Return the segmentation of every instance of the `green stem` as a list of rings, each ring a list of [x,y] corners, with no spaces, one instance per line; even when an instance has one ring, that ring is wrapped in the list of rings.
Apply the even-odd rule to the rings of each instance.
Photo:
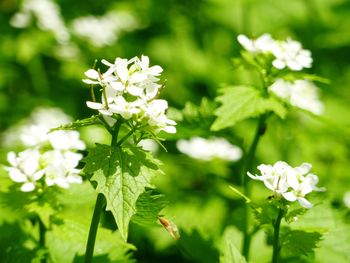
[[[247,179],[247,172],[252,170],[253,168],[257,146],[262,135],[264,135],[266,128],[266,121],[267,115],[261,115],[259,119],[258,125],[252,142],[250,147],[247,153],[242,171],[241,179],[243,190],[245,196],[250,196],[250,190],[249,185]],[[243,242],[242,253],[245,257],[247,261],[249,257],[250,244],[252,233],[249,233],[249,229],[250,213],[248,204],[244,204],[243,219]]]
[[[136,128],[135,126],[132,130],[131,130],[122,138],[120,140],[116,145],[119,146],[129,138],[134,132]]]
[[[41,248],[45,248],[45,238],[46,228],[39,216],[38,215],[37,219],[39,227],[39,244]],[[41,263],[45,263],[46,262],[46,258],[42,258],[40,261]]]
[[[92,261],[95,243],[100,217],[104,203],[104,198],[103,194],[99,193],[97,197],[93,215],[90,226],[88,239],[86,248],[85,257],[85,263],[91,263]],[[117,120],[116,124],[111,128],[111,132],[112,136],[111,146],[113,147],[117,145],[117,141],[121,125],[122,125],[122,121],[121,120]]]
[[[100,218],[100,217],[104,203],[104,198],[103,196],[100,192],[97,197],[95,206],[91,223],[89,233],[86,249],[85,256],[85,263],[91,263],[92,261],[95,243],[98,226]]]
[[[281,208],[280,207],[279,213],[275,222],[273,225],[274,227],[274,233],[273,246],[273,250],[272,263],[278,263],[279,259],[279,254],[281,247],[279,243],[279,236],[281,220],[282,220],[284,214],[284,210]]]

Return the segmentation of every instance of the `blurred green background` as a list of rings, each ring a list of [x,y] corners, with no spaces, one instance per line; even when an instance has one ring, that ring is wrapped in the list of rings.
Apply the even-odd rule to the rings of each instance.
[[[350,221],[348,208],[343,204],[343,196],[350,188],[349,158],[350,96],[350,0],[299,0],[289,1],[267,0],[190,0],[80,1],[59,0],[53,1],[27,0],[22,1],[0,0],[0,132],[4,132],[10,127],[29,115],[36,106],[50,106],[60,108],[77,120],[94,114],[84,103],[90,99],[89,87],[81,82],[85,71],[92,67],[95,59],[106,59],[112,62],[117,57],[131,58],[135,56],[148,55],[152,65],[160,65],[165,69],[162,78],[167,84],[161,96],[168,100],[174,114],[185,107],[183,121],[178,124],[178,134],[169,138],[165,144],[169,152],[159,152],[158,157],[163,161],[165,174],[155,182],[160,193],[164,193],[169,204],[164,211],[183,231],[182,243],[177,245],[160,226],[148,229],[132,226],[130,242],[138,247],[135,256],[140,262],[211,262],[217,255],[216,246],[227,226],[233,223],[239,228],[239,211],[234,202],[241,202],[228,190],[227,184],[238,184],[240,162],[230,164],[218,161],[207,162],[195,161],[179,153],[175,146],[175,139],[199,135],[205,137],[212,135],[209,128],[214,119],[210,106],[205,114],[196,114],[196,108],[205,96],[210,102],[216,97],[218,88],[226,84],[255,83],[256,76],[250,72],[234,69],[231,59],[239,55],[240,47],[236,39],[238,33],[256,37],[269,32],[274,38],[283,39],[289,36],[301,42],[303,47],[312,51],[314,62],[310,72],[330,80],[330,84],[317,84],[321,89],[321,99],[325,105],[324,121],[297,113],[290,113],[285,121],[275,118],[269,120],[267,131],[258,148],[257,163],[273,163],[278,160],[285,160],[295,167],[305,161],[313,164],[315,174],[319,175],[321,184],[327,187],[326,200],[335,210],[340,211],[346,220]],[[223,136],[244,149],[250,141],[256,124],[256,120],[249,120],[214,135]],[[264,245],[263,233],[257,235],[256,242],[262,254],[251,255],[254,262],[268,262],[269,250]],[[320,250],[315,256],[318,262],[346,262],[349,255],[340,255],[338,261],[327,261],[330,254]],[[0,147],[0,161],[6,164],[6,151],[13,150],[9,145]],[[83,138],[90,146],[94,141],[93,133],[81,131]],[[254,195],[262,198],[267,194],[258,185]],[[202,251],[189,256],[188,251]]]

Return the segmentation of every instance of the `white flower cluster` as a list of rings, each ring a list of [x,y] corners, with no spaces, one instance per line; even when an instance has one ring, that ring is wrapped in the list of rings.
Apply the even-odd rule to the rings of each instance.
[[[86,40],[93,45],[97,47],[101,47],[113,44],[117,41],[119,36],[121,32],[125,31],[129,31],[133,30],[138,27],[138,23],[135,17],[129,13],[125,12],[121,12],[111,11],[100,17],[92,16],[79,17],[73,20],[72,25],[72,30],[74,34]]]
[[[149,57],[142,55],[141,60],[137,57],[130,59],[117,58],[113,64],[105,60],[101,62],[109,67],[105,73],[101,73],[94,69],[90,69],[84,73],[89,78],[82,81],[88,84],[97,84],[103,87],[102,102],[100,103],[88,101],[87,106],[98,111],[105,116],[121,116],[123,119],[146,124],[152,128],[153,132],[157,133],[162,130],[169,133],[176,133],[176,122],[167,118],[164,112],[168,109],[168,104],[166,100],[156,99],[161,85],[157,83],[160,75],[163,70],[159,65],[149,67]]]
[[[70,183],[82,183],[82,178],[78,175],[80,171],[76,167],[83,156],[76,151],[85,149],[85,144],[79,138],[79,133],[76,131],[54,131],[49,134],[49,129],[61,124],[59,119],[54,118],[61,115],[61,121],[65,119],[70,119],[63,112],[57,109],[42,109],[35,110],[29,120],[33,121],[32,125],[27,124],[22,127],[17,129],[22,132],[20,139],[24,146],[30,147],[25,150],[17,154],[14,152],[8,152],[7,159],[11,166],[4,167],[8,172],[11,179],[15,182],[22,183],[21,191],[28,192],[32,191],[36,188],[37,184],[41,184],[45,183],[48,186],[56,185],[63,188],[68,188]]]
[[[323,103],[319,100],[318,89],[311,81],[303,80],[296,80],[292,82],[286,81],[282,79],[277,79],[268,89],[277,96],[287,101],[292,105],[299,108],[309,111],[319,116],[323,111],[324,107]]]
[[[176,145],[179,151],[191,157],[191,158],[203,160],[207,161],[212,160],[216,158],[228,161],[236,161],[240,159],[242,155],[242,150],[238,147],[229,143],[226,139],[222,138],[212,137],[207,139],[200,137],[194,137],[189,140],[184,140],[182,139],[178,141]]]
[[[62,18],[59,5],[55,1],[49,0],[25,0],[22,5],[21,10],[12,17],[10,21],[11,25],[18,28],[23,28],[28,27],[31,22],[34,16],[37,21],[37,25],[41,30],[53,32],[58,42],[63,43],[68,41],[70,37],[68,30],[65,25],[63,18]]]
[[[275,57],[272,63],[275,68],[280,69],[288,68],[294,71],[299,71],[305,68],[310,68],[312,63],[311,52],[308,50],[303,49],[300,43],[296,41],[289,38],[285,41],[281,41],[273,39],[270,34],[264,34],[256,39],[250,39],[244,35],[238,35],[238,42],[248,51],[254,53],[271,54]]]
[[[285,199],[291,202],[298,201],[300,205],[306,208],[310,208],[314,205],[308,201],[305,196],[313,191],[324,191],[326,189],[315,187],[319,180],[317,176],[311,173],[310,172],[312,165],[308,163],[303,163],[302,165],[293,168],[286,163],[282,161],[278,161],[273,165],[267,165],[263,164],[256,167],[260,170],[261,174],[260,176],[255,175],[255,176],[248,172],[248,176],[255,180],[263,181],[264,185],[273,192],[275,197],[280,198],[281,196]]]

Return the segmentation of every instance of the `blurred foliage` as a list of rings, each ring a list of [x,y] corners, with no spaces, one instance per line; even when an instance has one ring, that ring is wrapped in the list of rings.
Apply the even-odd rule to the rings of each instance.
[[[313,255],[304,256],[301,262],[349,262],[349,232],[350,214],[342,201],[344,193],[350,190],[349,160],[350,156],[350,112],[349,108],[350,94],[350,2],[346,0],[297,0],[293,1],[225,0],[187,1],[182,0],[88,1],[57,0],[61,16],[71,35],[69,40],[63,43],[57,40],[53,32],[40,29],[34,20],[25,28],[16,28],[10,25],[11,20],[24,1],[2,0],[0,6],[0,133],[29,115],[35,107],[42,105],[59,107],[76,119],[85,119],[94,113],[84,105],[90,98],[89,88],[81,82],[84,71],[91,67],[95,60],[104,58],[111,61],[117,56],[129,58],[143,54],[150,56],[152,64],[161,65],[164,69],[165,91],[163,95],[174,109],[168,113],[178,116],[178,134],[165,137],[171,141],[163,142],[169,152],[160,152],[157,157],[162,160],[165,174],[158,176],[154,182],[159,192],[166,195],[168,206],[163,210],[178,226],[183,238],[176,242],[160,225],[142,226],[132,224],[129,242],[138,247],[136,252],[130,245],[123,245],[109,212],[104,213],[103,229],[99,230],[98,244],[100,252],[96,254],[96,262],[166,262],[217,262],[221,254],[222,262],[242,261],[236,252],[240,247],[240,205],[243,201],[228,188],[228,184],[238,185],[241,162],[227,163],[217,160],[206,162],[191,159],[180,154],[175,148],[175,139],[198,135],[206,137],[212,135],[223,136],[244,149],[250,143],[256,124],[255,120],[243,121],[229,129],[211,133],[209,129],[214,120],[215,98],[223,85],[253,85],[258,83],[258,76],[250,71],[234,68],[231,59],[239,53],[240,48],[236,40],[237,35],[243,33],[253,37],[269,31],[276,38],[291,37],[300,41],[313,55],[313,69],[308,72],[330,79],[330,84],[319,83],[326,111],[320,119],[301,113],[291,113],[284,119],[269,118],[266,133],[258,146],[257,163],[273,163],[278,160],[284,160],[295,166],[303,162],[313,163],[314,171],[326,188],[327,208],[318,205],[294,225],[294,240],[303,229],[302,222],[309,222],[314,228],[326,228],[327,233]],[[38,226],[28,219],[28,215],[22,208],[29,202],[23,193],[15,192],[10,194],[11,184],[4,170],[0,166],[0,262],[38,262],[44,253],[50,253],[52,262],[80,262],[95,196],[90,185],[77,186],[59,196],[60,208],[43,215],[46,226],[50,217],[63,225],[52,226],[47,234],[48,251],[36,250]],[[121,32],[117,40],[107,45],[98,47],[72,33],[72,24],[75,19],[89,15],[101,16],[112,10],[129,12],[137,20],[138,26],[133,30]],[[265,236],[259,231],[254,238],[251,258],[256,262],[269,262],[269,252]],[[103,143],[109,139],[97,128],[92,131],[82,128],[82,136],[92,147],[96,137]],[[253,185],[252,199],[263,199],[267,192],[259,185]],[[13,149],[2,147],[0,151],[0,163],[6,163],[6,152]],[[318,234],[309,233],[308,246],[313,246]],[[80,243],[69,245],[70,235],[76,235]],[[255,251],[264,255],[260,259]],[[227,230],[228,224],[236,227]],[[38,212],[41,206],[33,208]]]

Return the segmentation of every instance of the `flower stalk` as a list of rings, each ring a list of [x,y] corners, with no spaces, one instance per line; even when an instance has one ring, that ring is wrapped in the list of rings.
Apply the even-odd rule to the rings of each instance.
[[[273,248],[272,263],[278,263],[280,254],[281,246],[279,242],[280,224],[285,212],[282,207],[281,209],[280,207],[279,212],[277,218],[273,225],[274,227],[274,233],[273,244]]]
[[[104,203],[104,198],[103,196],[100,192],[97,197],[95,206],[91,223],[89,231],[89,234],[86,248],[85,257],[85,263],[91,263],[92,261],[94,250],[95,243],[97,231],[99,223],[100,217]]]
[[[242,170],[241,180],[243,187],[243,191],[245,196],[250,196],[250,188],[247,179],[247,172],[253,168],[255,157],[256,150],[261,137],[263,136],[266,130],[266,121],[267,115],[261,115],[260,117],[254,137],[248,152],[245,158],[244,167]],[[250,244],[252,233],[249,232],[249,227],[250,213],[248,204],[245,204],[243,214],[243,242],[242,253],[248,261],[249,256]]]

